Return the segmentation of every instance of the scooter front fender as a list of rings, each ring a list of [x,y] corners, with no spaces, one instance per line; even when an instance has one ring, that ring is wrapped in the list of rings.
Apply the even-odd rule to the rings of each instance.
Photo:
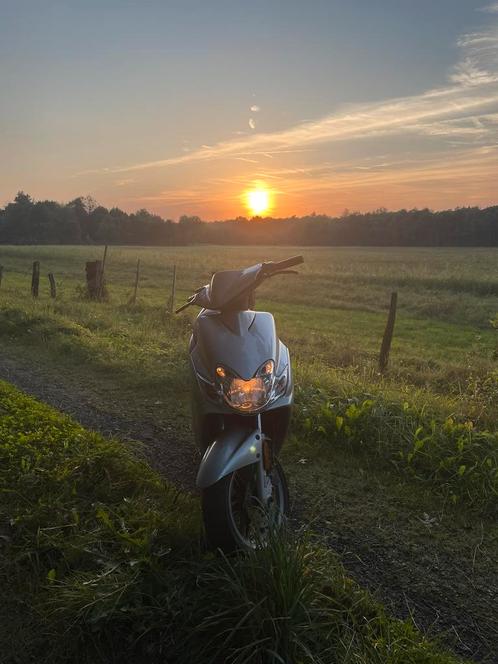
[[[221,432],[217,439],[206,449],[198,471],[196,483],[198,488],[204,489],[214,484],[222,478],[232,472],[241,468],[257,462],[261,459],[262,449],[262,433],[257,429],[251,432],[246,429],[228,429]]]

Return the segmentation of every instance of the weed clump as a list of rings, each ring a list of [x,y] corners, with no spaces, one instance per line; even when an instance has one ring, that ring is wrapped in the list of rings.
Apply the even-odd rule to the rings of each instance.
[[[194,660],[235,664],[246,662],[262,664],[300,663],[307,664],[337,664],[347,662],[362,664],[457,664],[454,656],[445,653],[420,634],[411,621],[401,621],[390,618],[376,601],[345,574],[334,554],[315,545],[306,533],[292,533],[285,528],[278,531],[270,531],[266,546],[231,559],[223,558],[213,559],[198,575],[198,588],[200,600],[197,606],[195,638],[202,651],[194,651]]]

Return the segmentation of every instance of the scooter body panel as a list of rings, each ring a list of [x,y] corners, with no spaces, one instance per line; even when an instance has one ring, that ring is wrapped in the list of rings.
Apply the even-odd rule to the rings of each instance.
[[[208,381],[212,381],[217,366],[221,365],[227,367],[245,381],[252,378],[265,361],[272,360],[278,365],[279,345],[273,316],[266,312],[242,311],[223,313],[213,311],[203,310],[197,318],[194,328],[194,345],[191,352],[192,361],[197,371]]]
[[[262,453],[262,436],[259,430],[250,431],[244,428],[231,428],[221,432],[214,442],[206,449],[199,468],[196,482],[199,489],[203,489],[212,485],[230,473],[244,467],[258,462]]]
[[[277,377],[285,370],[289,373],[286,391],[279,397],[265,406],[261,412],[263,431],[272,440],[276,450],[280,449],[288,427],[293,399],[293,384],[289,353],[287,347],[278,339],[273,316],[265,312],[244,311],[222,314],[208,310],[202,310],[196,320],[190,344],[192,412],[193,429],[197,445],[203,454],[225,426],[227,418],[233,421],[237,417],[241,429],[254,429],[254,415],[237,414],[216,392],[214,386],[216,366],[224,366],[246,380],[251,378],[268,359],[274,360]]]

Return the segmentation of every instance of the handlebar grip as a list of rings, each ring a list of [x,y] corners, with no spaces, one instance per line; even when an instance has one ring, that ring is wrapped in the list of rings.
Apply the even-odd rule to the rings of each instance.
[[[302,255],[298,255],[275,263],[274,262],[273,267],[281,270],[289,268],[303,263],[304,259]]]

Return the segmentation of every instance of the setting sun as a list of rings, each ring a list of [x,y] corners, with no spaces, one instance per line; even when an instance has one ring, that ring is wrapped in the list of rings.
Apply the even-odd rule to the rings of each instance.
[[[246,195],[247,206],[253,215],[259,215],[264,213],[268,211],[270,207],[270,194],[268,190],[259,188],[260,189],[256,189],[248,191]]]

